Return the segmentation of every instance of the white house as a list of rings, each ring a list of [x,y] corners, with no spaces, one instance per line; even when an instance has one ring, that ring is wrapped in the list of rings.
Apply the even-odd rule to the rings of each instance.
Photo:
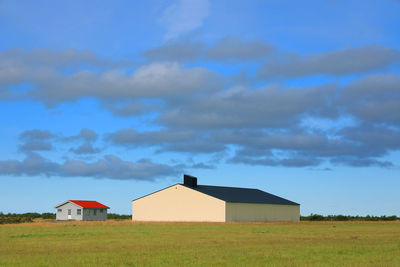
[[[96,201],[78,200],[69,200],[55,206],[56,210],[56,220],[107,220],[107,210],[109,207],[102,204]]]

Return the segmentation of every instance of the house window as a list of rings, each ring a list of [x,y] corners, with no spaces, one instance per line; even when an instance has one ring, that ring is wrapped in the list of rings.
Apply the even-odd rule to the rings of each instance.
[[[62,212],[62,209],[59,209],[56,211],[61,212]]]
[[[88,209],[86,209],[86,214],[89,215],[90,215],[90,210]]]
[[[100,209],[100,213],[103,213],[104,210],[102,209]]]
[[[81,209],[77,209],[77,215],[81,215]]]
[[[92,210],[94,211],[94,215],[96,215],[97,210],[96,209]]]
[[[71,215],[71,209],[68,209],[68,215]]]

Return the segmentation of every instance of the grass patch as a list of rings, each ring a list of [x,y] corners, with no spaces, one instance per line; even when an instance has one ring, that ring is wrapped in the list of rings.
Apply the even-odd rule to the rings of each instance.
[[[284,266],[322,266],[326,265],[337,266],[400,266],[400,222],[311,222],[289,223],[134,223],[126,221],[48,223],[44,222],[0,226],[0,265],[27,266],[155,266],[163,265],[170,266],[192,265],[197,266],[230,266],[234,265],[245,266],[275,265]]]

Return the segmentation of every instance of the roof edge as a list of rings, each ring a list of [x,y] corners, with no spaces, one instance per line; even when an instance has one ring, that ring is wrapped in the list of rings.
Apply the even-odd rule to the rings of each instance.
[[[182,185],[178,183],[175,184],[171,185],[167,187],[163,188],[153,192],[140,197],[132,200],[131,202],[135,201],[140,199],[151,195],[159,192],[169,188],[177,185]]]
[[[301,204],[288,200],[289,201],[293,203],[282,204],[284,203],[270,203],[254,202],[248,202],[232,201],[226,201],[224,202],[231,203],[238,203],[255,204],[259,204],[276,205],[283,205],[296,206],[300,206]]]

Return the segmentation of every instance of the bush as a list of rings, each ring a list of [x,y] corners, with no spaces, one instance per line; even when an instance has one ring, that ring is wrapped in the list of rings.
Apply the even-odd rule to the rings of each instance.
[[[303,221],[392,221],[399,220],[400,218],[394,215],[390,216],[372,216],[368,215],[364,217],[360,216],[340,215],[331,215],[325,216],[317,214],[311,214],[308,216],[301,216],[300,220]]]
[[[130,215],[122,215],[113,213],[109,213],[108,215],[107,213],[107,219],[112,219],[121,220],[130,219],[133,217]]]
[[[46,219],[55,219],[56,217],[55,213],[41,213],[43,214],[37,213],[28,213],[18,214],[12,213],[4,214],[0,212],[0,224],[20,223],[31,222],[35,219],[39,218]]]

